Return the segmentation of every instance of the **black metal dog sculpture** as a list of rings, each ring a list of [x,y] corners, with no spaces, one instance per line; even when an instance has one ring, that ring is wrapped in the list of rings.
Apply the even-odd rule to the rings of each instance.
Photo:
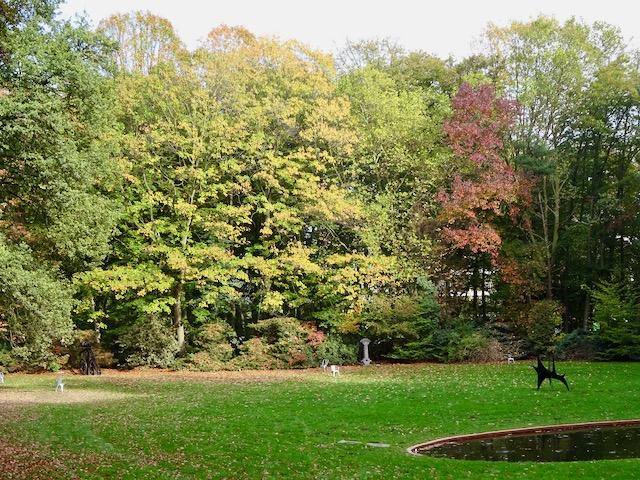
[[[551,384],[551,380],[554,379],[558,380],[564,384],[569,391],[569,387],[564,374],[557,374],[555,364],[555,360],[552,356],[551,370],[544,366],[539,356],[537,359],[537,366],[532,366],[537,373],[537,389],[541,389],[540,388],[542,384],[545,379],[549,379],[550,386]]]

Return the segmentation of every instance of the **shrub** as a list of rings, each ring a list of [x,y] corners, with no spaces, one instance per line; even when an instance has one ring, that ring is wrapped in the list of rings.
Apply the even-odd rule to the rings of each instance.
[[[430,282],[423,282],[423,290],[420,297],[416,303],[418,307],[416,313],[406,322],[409,330],[408,340],[397,346],[389,357],[404,360],[428,360],[447,361],[449,356],[448,352],[450,344],[455,336],[453,330],[441,322],[441,310],[436,297],[436,287]]]
[[[563,306],[555,300],[541,300],[533,303],[529,309],[522,323],[524,328],[526,337],[536,354],[547,354],[553,352],[556,344],[559,339],[558,335],[562,322]]]
[[[594,335],[600,351],[598,357],[605,360],[614,359],[627,360],[640,357],[640,316],[638,312],[638,299],[636,294],[623,286],[613,282],[602,282],[592,294],[594,299]]]
[[[332,364],[348,364],[357,362],[358,347],[354,342],[350,344],[344,342],[342,338],[336,335],[328,335],[325,339],[317,348],[316,353],[317,360],[320,361],[324,359],[328,360]]]
[[[234,353],[231,341],[237,337],[230,325],[221,322],[207,323],[199,329],[194,340],[194,344],[202,353],[206,353],[209,358],[209,362],[226,362],[232,359]]]
[[[581,329],[577,329],[564,336],[556,347],[556,356],[561,359],[572,359],[576,360],[597,358],[597,347],[594,336]]]
[[[438,321],[433,319],[420,319],[415,322],[415,339],[408,342],[396,348],[389,357],[394,359],[403,360],[424,360],[447,361],[449,348],[454,333],[451,329],[441,328]]]
[[[395,344],[403,343],[414,335],[413,323],[420,314],[420,298],[414,295],[376,295],[371,298],[358,318],[359,328],[359,333],[379,342]]]
[[[228,362],[220,361],[215,354],[212,354],[206,351],[200,351],[189,356],[189,362],[185,366],[193,370],[202,371],[202,372],[223,370],[228,369]]]
[[[313,361],[313,352],[311,347],[308,343],[310,331],[304,328],[297,319],[288,317],[276,317],[262,320],[250,326],[267,346],[266,352],[283,364],[290,366],[301,366],[310,365]]]
[[[228,364],[235,369],[268,369],[283,368],[288,365],[284,360],[274,357],[270,351],[270,346],[260,338],[256,337],[244,342],[240,347],[240,354]]]
[[[59,278],[34,258],[28,248],[9,246],[0,234],[0,316],[6,323],[6,332],[11,332],[12,358],[24,367],[55,369],[59,368],[59,359],[54,349],[55,344],[65,343],[71,340],[73,325],[70,318],[73,302],[72,293],[67,282]],[[0,342],[5,335],[4,332],[0,331]]]
[[[18,365],[16,361],[11,354],[11,350],[0,348],[0,372],[4,373],[13,371],[17,369]]]
[[[229,368],[250,369],[266,369],[315,366],[320,360],[325,358],[333,363],[352,363],[356,361],[357,355],[357,345],[346,345],[339,336],[327,336],[311,324],[301,324],[297,319],[288,317],[274,317],[257,322],[251,326],[257,336],[241,344],[238,355],[228,363]]]
[[[502,347],[497,340],[489,337],[485,331],[479,329],[467,318],[463,316],[447,321],[440,318],[440,307],[436,300],[435,289],[431,286],[425,292],[420,305],[420,314],[413,320],[414,339],[396,348],[390,357],[403,360],[429,360],[442,362],[459,361],[467,361],[484,362],[502,359]]]
[[[120,337],[118,341],[122,349],[126,364],[131,367],[140,366],[148,366],[166,368],[171,367],[175,359],[175,355],[178,351],[178,345],[171,329],[158,319],[154,317],[146,319],[140,319],[126,329]]]
[[[455,341],[452,341],[448,350],[448,361],[457,361],[486,362],[500,360],[503,356],[502,348],[497,340],[488,338],[486,335],[479,331],[475,331],[470,333],[459,336]]]

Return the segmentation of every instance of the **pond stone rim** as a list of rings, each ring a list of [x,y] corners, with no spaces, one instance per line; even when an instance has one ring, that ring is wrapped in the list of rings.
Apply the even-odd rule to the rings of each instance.
[[[451,442],[467,442],[475,440],[490,438],[499,438],[511,435],[523,435],[553,433],[567,431],[580,430],[588,428],[606,428],[623,427],[640,425],[640,419],[627,419],[625,420],[611,420],[561,424],[517,428],[467,434],[455,435],[436,439],[426,442],[416,444],[407,448],[407,452],[412,455],[419,456],[424,452]]]

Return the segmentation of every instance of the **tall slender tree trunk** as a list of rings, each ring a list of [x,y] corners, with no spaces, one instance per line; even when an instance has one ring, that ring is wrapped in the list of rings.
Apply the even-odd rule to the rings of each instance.
[[[547,290],[548,298],[551,299],[553,294],[553,270],[555,266],[555,260],[559,239],[561,207],[561,191],[562,187],[560,178],[555,174],[553,185],[553,195],[554,199],[553,210],[553,222],[552,239],[550,255],[549,276]]]
[[[538,200],[540,211],[545,249],[546,271],[546,295],[548,299],[552,298],[553,253],[552,252],[553,248],[549,229],[549,214],[548,182],[546,177],[544,175],[542,191],[538,193]]]
[[[481,269],[481,297],[482,305],[481,303],[482,313],[482,320],[485,324],[487,320],[486,307],[486,296],[485,292],[486,288],[486,270],[483,265]]]
[[[620,277],[620,281],[622,284],[625,280],[625,240],[624,241],[625,231],[624,225],[625,224],[621,225],[619,243],[618,248],[619,246],[619,261]]]
[[[185,345],[185,335],[183,317],[183,307],[184,287],[185,271],[183,268],[180,272],[179,279],[174,291],[175,302],[173,308],[174,326],[176,330],[176,335],[179,351],[182,352]],[[193,219],[193,217],[190,217],[185,227],[181,240],[182,252],[186,252],[186,249]],[[190,203],[193,204],[196,192],[195,188],[191,191]]]
[[[93,326],[95,335],[96,343],[99,344],[101,340],[100,323],[98,319],[97,318],[94,322]],[[95,300],[92,294],[90,298],[90,300],[92,305],[92,309],[95,313],[96,307]]]
[[[476,256],[474,261],[473,272],[472,276],[473,292],[473,302],[474,320],[478,320],[478,261]]]
[[[184,350],[185,340],[185,335],[183,319],[182,301],[183,293],[183,282],[182,275],[174,290],[174,299],[175,301],[173,307],[173,325],[176,330],[176,335],[179,351]]]
[[[585,301],[583,317],[583,328],[585,331],[589,331],[591,327],[591,299],[588,290],[585,294]]]
[[[547,277],[546,296],[549,300],[553,298],[552,279],[552,274],[553,264],[551,259],[549,256],[547,263]]]

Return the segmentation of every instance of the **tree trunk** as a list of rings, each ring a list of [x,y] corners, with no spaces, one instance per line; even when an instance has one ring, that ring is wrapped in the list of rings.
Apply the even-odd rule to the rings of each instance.
[[[474,261],[473,272],[472,276],[473,290],[473,304],[474,320],[477,321],[478,317],[478,261],[476,256]]]
[[[591,309],[590,300],[590,296],[589,292],[586,292],[585,298],[585,302],[583,318],[583,329],[587,332],[589,331],[591,326],[590,317]]]
[[[486,288],[486,271],[484,267],[484,265],[481,270],[481,283],[482,289],[481,293],[482,309],[482,318],[483,324],[486,324],[487,320],[486,309],[486,296],[485,292]]]
[[[185,340],[185,336],[183,320],[182,306],[183,284],[181,279],[174,289],[174,296],[175,302],[173,306],[173,325],[176,330],[176,334],[178,345],[179,351],[182,351],[184,348]]]
[[[545,250],[546,270],[546,295],[548,299],[552,299],[552,281],[553,259],[552,246],[549,229],[549,218],[548,214],[549,210],[548,183],[547,178],[545,175],[543,178],[542,189],[538,194],[538,200],[540,211],[540,215],[542,226]]]
[[[181,351],[184,349],[185,341],[185,337],[184,324],[179,324],[176,330],[177,340],[179,351]]]
[[[100,322],[96,319],[93,326],[94,328],[96,343],[100,344],[101,339]],[[96,306],[94,297],[91,294],[91,299],[92,311],[95,312],[96,310]]]
[[[552,280],[552,274],[553,264],[551,258],[548,258],[547,263],[547,290],[546,295],[547,299],[551,300],[553,297]]]
[[[561,196],[562,182],[556,173],[552,180],[553,207],[551,211],[553,216],[553,221],[551,235],[551,243],[548,255],[547,296],[548,300],[553,298],[553,271],[555,267],[555,259],[558,245],[560,226],[561,204]]]

